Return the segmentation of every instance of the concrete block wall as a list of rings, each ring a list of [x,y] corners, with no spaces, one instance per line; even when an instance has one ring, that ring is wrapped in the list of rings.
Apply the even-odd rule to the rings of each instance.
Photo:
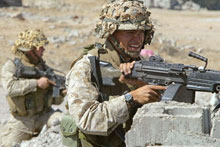
[[[133,120],[133,124],[130,130],[126,134],[126,147],[133,147],[138,146],[143,147],[147,145],[176,145],[172,143],[172,138],[168,137],[173,135],[174,139],[176,134],[180,136],[179,140],[184,139],[195,134],[202,134],[204,138],[209,139],[209,134],[211,130],[211,126],[210,111],[208,107],[202,107],[198,105],[194,104],[179,103],[172,101],[168,102],[159,102],[145,105],[137,111],[136,115],[135,115]],[[212,139],[204,142],[215,142],[215,138],[213,141]],[[201,139],[195,136],[194,139]],[[191,142],[196,142],[192,138]],[[179,135],[183,133],[185,135]],[[199,136],[201,135],[196,135]]]

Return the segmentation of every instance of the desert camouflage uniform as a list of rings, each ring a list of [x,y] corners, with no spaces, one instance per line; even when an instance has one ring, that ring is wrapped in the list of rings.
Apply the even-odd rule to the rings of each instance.
[[[51,89],[51,85],[50,87],[44,90],[37,87],[37,79],[27,79],[19,78],[19,79],[14,76],[16,69],[16,67],[13,60],[9,60],[3,65],[1,74],[2,76],[2,83],[3,87],[7,92],[7,98],[10,108],[11,115],[5,127],[2,131],[0,135],[0,146],[5,147],[15,146],[15,145],[20,143],[23,140],[27,140],[34,136],[35,136],[39,133],[43,126],[43,125],[47,124],[49,127],[58,121],[61,117],[61,112],[55,111],[51,108],[53,101],[52,97],[47,93]],[[29,63],[28,59],[21,54],[16,57],[21,59],[22,63],[27,66],[34,66],[34,65]],[[41,64],[37,65],[39,66],[35,66],[36,67],[42,70]],[[61,96],[60,99],[64,99]]]
[[[66,77],[67,80],[66,85],[68,91],[67,94],[69,110],[70,114],[72,115],[79,127],[83,132],[87,134],[102,135],[106,136],[110,134],[118,125],[123,123],[127,121],[129,117],[129,112],[125,100],[124,95],[116,97],[108,101],[101,103],[98,100],[98,96],[99,94],[97,88],[92,84],[91,79],[91,66],[88,57],[93,55],[90,54],[86,55],[80,60],[75,64]],[[118,68],[120,66],[115,64]]]
[[[110,101],[99,102],[99,91],[91,79],[91,72],[92,68],[90,63],[89,56],[97,56],[97,49],[88,52],[88,54],[83,56],[83,58],[75,62],[69,73],[67,74],[66,79],[67,95],[69,111],[77,126],[84,135],[86,135],[86,139],[91,145],[89,146],[124,146],[124,144],[113,144],[111,143],[114,137],[118,135],[117,132],[114,136],[115,130],[120,124],[127,123],[130,117],[131,111],[126,104],[124,94],[134,89],[135,87],[120,83],[118,78],[114,79],[116,85],[112,87],[102,87],[102,92],[110,96]],[[134,1],[128,0],[112,0],[112,2],[105,5],[102,10],[100,17],[100,21],[96,27],[96,32],[100,38],[107,39],[103,46],[103,49],[107,50],[107,54],[100,55],[100,60],[110,62],[113,66],[115,68],[119,69],[120,63],[125,62],[132,62],[130,61],[126,61],[116,52],[116,48],[122,52],[125,51],[111,35],[117,30],[143,30],[145,33],[144,45],[150,43],[154,33],[153,26],[149,18],[150,13],[144,6],[142,2],[135,0]],[[89,139],[93,135],[100,139]],[[111,37],[112,42],[108,41],[108,37]],[[109,139],[105,139],[106,136]]]
[[[121,124],[125,123],[129,118],[129,111],[123,93],[126,91],[130,91],[131,87],[125,84],[120,83],[117,78],[116,86],[110,87],[103,87],[103,91],[107,94],[111,96],[109,101],[99,102],[99,93],[97,87],[94,86],[91,80],[91,66],[90,62],[88,58],[89,56],[93,56],[97,50],[95,49],[90,51],[87,55],[83,56],[83,58],[77,61],[70,71],[66,77],[66,83],[68,104],[69,110],[70,115],[74,118],[78,127],[84,134],[99,135],[99,139],[94,140],[107,140],[103,137],[100,136],[110,136],[108,135],[114,136],[112,131],[118,127]],[[99,56],[102,61],[106,61],[112,63],[113,66],[118,69],[120,64],[120,58],[116,51],[112,49],[109,43],[107,43],[109,46],[105,48],[108,52],[108,54]],[[120,138],[114,137],[118,139]],[[97,145],[96,143],[92,142]]]

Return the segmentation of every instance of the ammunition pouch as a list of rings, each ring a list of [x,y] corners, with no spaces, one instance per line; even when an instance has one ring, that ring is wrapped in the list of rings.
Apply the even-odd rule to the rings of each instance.
[[[114,146],[116,147],[122,145],[120,146],[124,146],[123,142],[113,133],[109,136],[103,136],[91,135],[87,135],[83,133],[78,129],[76,124],[73,118],[68,114],[64,114],[61,121],[61,125],[60,127],[62,139],[62,143],[64,146],[75,147],[92,147],[96,146],[99,147],[104,146],[108,147]]]
[[[64,114],[66,115],[63,115],[61,122],[60,131],[61,129],[62,143],[63,145],[71,147],[79,147],[80,144],[79,143],[78,129],[74,120],[69,114]]]
[[[23,116],[27,115],[27,111],[25,105],[25,97],[23,96],[15,97],[11,97],[7,96],[7,100],[10,108],[10,113],[11,111],[12,115],[19,116]]]
[[[37,92],[32,92],[27,94],[23,96],[19,96],[13,97],[7,96],[7,100],[10,108],[10,112],[15,116],[23,116],[28,115],[32,116],[41,112],[44,110],[47,110],[52,104],[52,97],[50,98],[47,94],[48,91],[46,90],[40,89],[38,88]]]

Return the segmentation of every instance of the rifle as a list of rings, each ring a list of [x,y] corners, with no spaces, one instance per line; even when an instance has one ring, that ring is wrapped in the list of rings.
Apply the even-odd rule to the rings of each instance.
[[[61,71],[56,70],[52,68],[51,68],[44,63],[45,71],[44,70],[40,70],[35,67],[26,66],[22,63],[20,59],[16,58],[15,58],[14,62],[16,66],[16,71],[14,75],[16,78],[20,78],[37,79],[42,77],[46,77],[50,80],[55,82],[56,84],[57,85],[53,85],[52,97],[55,98],[61,97],[60,96],[60,92],[65,89],[65,77],[61,75],[55,74],[55,72],[53,71],[59,72]]]
[[[218,93],[220,90],[220,71],[215,70],[207,69],[206,68],[208,61],[208,59],[195,53],[191,52],[190,51],[189,56],[200,60],[205,62],[205,67],[199,67],[192,65],[187,65],[175,63],[174,64],[165,62],[164,59],[159,56],[151,56],[148,60],[144,60],[136,61],[132,70],[131,74],[130,74],[125,77],[130,78],[135,78],[149,84],[154,85],[168,86],[167,91],[166,89],[162,95],[161,101],[168,101],[172,100],[189,103],[194,103],[195,97],[195,91],[212,92]],[[110,63],[105,63],[100,62],[101,71],[102,70],[110,72],[112,71],[112,75],[116,72],[113,68]],[[103,85],[114,86],[114,84],[109,76],[105,76],[103,73]],[[106,72],[101,72],[104,73]]]

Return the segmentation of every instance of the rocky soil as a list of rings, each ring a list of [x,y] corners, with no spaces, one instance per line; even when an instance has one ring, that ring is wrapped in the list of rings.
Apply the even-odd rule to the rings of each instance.
[[[102,40],[96,38],[93,30],[98,19],[102,4],[107,0],[97,0],[93,1],[85,0],[68,0],[62,1],[56,0],[57,3],[48,5],[39,3],[37,8],[28,6],[22,7],[14,7],[0,8],[0,69],[7,59],[14,59],[10,49],[17,37],[18,32],[23,31],[26,29],[42,29],[48,37],[51,43],[46,48],[44,58],[49,66],[63,71],[67,73],[71,63],[82,51],[83,46],[88,45],[97,41],[102,42]],[[220,11],[209,11],[202,9],[195,11],[183,11],[159,9],[151,8],[153,22],[155,26],[156,30],[155,36],[151,46],[146,46],[146,48],[151,49],[157,54],[159,54],[170,62],[189,64],[193,64],[199,66],[204,66],[203,62],[191,58],[187,55],[189,51],[194,51],[210,59],[209,60],[208,68],[220,70],[219,54],[220,38]],[[8,106],[5,97],[5,92],[0,85],[0,127],[5,124],[8,114]],[[210,94],[205,95],[200,93],[200,99],[203,95],[204,98],[210,97]],[[208,105],[209,99],[204,102],[200,102],[204,105]],[[64,110],[64,103],[62,106],[58,107]],[[51,131],[57,133],[56,128]],[[40,135],[44,136],[45,134]]]

